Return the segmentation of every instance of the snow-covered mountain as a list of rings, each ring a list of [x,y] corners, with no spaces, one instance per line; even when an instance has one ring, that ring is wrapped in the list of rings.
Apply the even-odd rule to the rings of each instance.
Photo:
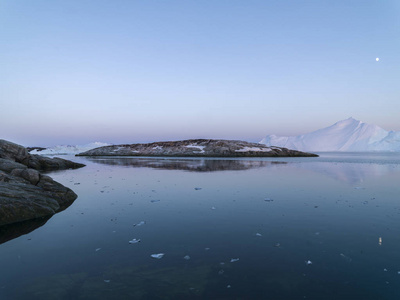
[[[39,150],[35,149],[30,152],[31,154],[50,155],[69,155],[76,154],[90,150],[99,147],[105,146],[109,146],[111,144],[99,142],[94,142],[89,144],[81,145],[60,145],[52,147],[47,148],[43,150]]]
[[[353,118],[349,118],[338,122],[331,126],[308,133],[303,135],[288,137],[283,136],[269,135],[259,142],[268,146],[285,147],[291,149],[313,152],[324,151],[400,151],[400,132],[391,131],[387,131],[375,125],[364,123]]]

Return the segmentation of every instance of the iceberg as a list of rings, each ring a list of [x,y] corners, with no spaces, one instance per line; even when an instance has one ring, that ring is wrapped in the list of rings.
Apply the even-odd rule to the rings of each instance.
[[[328,127],[311,132],[303,135],[293,136],[286,136],[268,135],[259,142],[264,145],[271,146],[283,147],[303,151],[312,151],[316,152],[333,151],[361,152],[376,151],[383,151],[400,152],[400,132],[392,131],[386,131],[378,126],[362,122],[353,118],[348,119],[340,121]]]
[[[81,145],[59,145],[52,147],[48,147],[43,150],[36,148],[30,151],[30,154],[51,155],[74,155],[83,152],[91,150],[96,148],[105,146],[109,146],[111,144],[100,142],[94,142],[89,144]]]

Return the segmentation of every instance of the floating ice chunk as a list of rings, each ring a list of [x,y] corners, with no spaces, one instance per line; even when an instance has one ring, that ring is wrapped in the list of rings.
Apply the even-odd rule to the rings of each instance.
[[[155,200],[150,200],[151,203],[159,202],[161,201],[157,199]]]
[[[385,268],[382,270],[386,272],[389,271]]]
[[[305,265],[311,265],[313,263],[309,260],[304,262],[307,264]]]
[[[269,202],[275,201],[273,199],[269,198],[265,198],[264,201]]]
[[[239,258],[232,258],[230,261],[231,263],[239,261]]]
[[[231,288],[231,285],[227,285],[227,288]]]
[[[257,233],[254,235],[261,237],[262,235],[263,234]]]
[[[152,258],[161,259],[164,255],[164,253],[159,253],[157,254],[152,254],[151,256]]]
[[[398,271],[399,276],[400,275],[400,271]]]
[[[135,227],[136,226],[141,226],[145,224],[145,221],[142,221],[140,222],[132,225]]]
[[[213,210],[215,210],[217,208],[213,206],[213,207],[210,208]]]
[[[225,272],[224,271],[222,268],[221,270],[219,270],[218,274],[221,275]]]
[[[199,187],[196,187],[193,189],[197,190],[201,190],[203,188]]]
[[[190,260],[190,256],[188,255],[187,255],[183,257],[185,260]]]
[[[273,246],[276,247],[280,247],[281,246],[280,243],[277,243]]]
[[[362,189],[366,189],[363,187],[357,186],[359,187],[354,187],[354,189],[361,190]]]
[[[141,240],[139,239],[131,239],[133,240],[129,241],[129,244],[133,244],[141,242]]]
[[[109,280],[104,280],[105,283],[109,283],[111,281]]]
[[[95,250],[96,252],[102,249],[100,248],[96,248]]]
[[[205,251],[209,251],[211,249],[207,247],[206,246]]]
[[[351,258],[347,256],[342,253],[340,253],[340,256],[347,262],[349,263],[353,260]]]

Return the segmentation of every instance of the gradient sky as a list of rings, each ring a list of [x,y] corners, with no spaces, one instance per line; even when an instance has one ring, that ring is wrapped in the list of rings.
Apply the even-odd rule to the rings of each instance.
[[[367,123],[375,124],[387,130],[400,130],[400,0],[352,1],[217,0],[151,1],[0,0],[0,137],[27,146],[50,146],[58,144],[83,144],[95,141],[114,143],[129,143],[192,138],[217,138],[259,141],[267,134],[296,135],[319,129],[351,116]]]

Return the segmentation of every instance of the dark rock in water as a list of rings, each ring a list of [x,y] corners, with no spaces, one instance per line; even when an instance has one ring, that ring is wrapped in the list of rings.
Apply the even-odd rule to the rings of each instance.
[[[38,155],[30,155],[25,147],[6,141],[0,139],[0,226],[52,215],[64,209],[73,203],[77,196],[73,191],[39,172],[45,170],[56,170],[82,167],[85,165],[62,159],[42,157]]]
[[[29,158],[27,164],[28,167],[31,168],[38,170],[46,171],[55,170],[74,169],[84,167],[85,165],[60,158],[56,157],[52,158],[46,157],[39,155],[35,155],[31,154]]]
[[[242,141],[226,140],[198,139],[192,140],[177,141],[163,142],[157,142],[145,144],[131,144],[107,146],[96,148],[79,154],[76,156],[157,156],[180,157],[315,157],[319,155],[294,150],[255,143],[251,143]]]
[[[48,148],[40,147],[27,147],[25,148],[29,151],[28,152],[34,151],[32,150],[37,150],[39,152],[47,149]]]

